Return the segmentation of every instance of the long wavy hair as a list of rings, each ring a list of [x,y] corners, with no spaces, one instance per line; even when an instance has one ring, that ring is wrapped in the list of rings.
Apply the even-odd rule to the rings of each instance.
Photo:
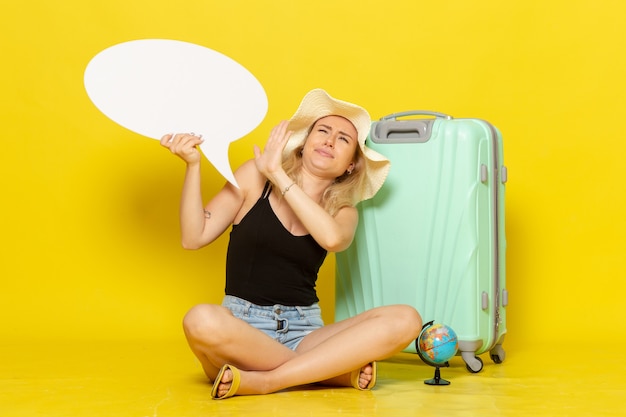
[[[365,173],[365,157],[362,152],[361,147],[357,145],[353,159],[354,163],[354,167],[351,173],[346,172],[340,176],[324,191],[320,204],[327,212],[333,216],[343,207],[348,206],[355,206],[359,201],[360,192],[364,186]],[[291,177],[300,187],[302,184],[302,152],[308,135],[307,133],[305,140],[283,159],[283,167],[289,177]],[[309,134],[313,127],[314,123],[309,129]]]

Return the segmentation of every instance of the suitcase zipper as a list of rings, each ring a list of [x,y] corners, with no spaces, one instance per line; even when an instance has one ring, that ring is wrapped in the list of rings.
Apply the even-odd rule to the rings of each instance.
[[[495,210],[494,217],[494,221],[495,225],[493,235],[494,248],[493,252],[494,264],[493,266],[495,275],[494,292],[494,342],[490,348],[494,346],[498,342],[499,338],[500,324],[501,320],[500,313],[500,260],[499,256],[500,248],[500,214],[499,210],[500,204],[499,194],[500,168],[498,142],[497,138],[498,134],[494,126],[488,122],[483,120],[490,132],[490,137],[492,152],[493,176],[494,183],[492,197]]]

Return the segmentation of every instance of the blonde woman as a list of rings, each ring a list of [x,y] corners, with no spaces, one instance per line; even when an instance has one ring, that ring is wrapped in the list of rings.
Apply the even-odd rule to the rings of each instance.
[[[374,195],[383,184],[389,169],[389,161],[364,145],[371,121],[366,110],[354,104],[335,99],[319,88],[308,93],[291,119],[280,123],[273,129],[263,150],[255,147],[254,158],[244,163],[234,174],[240,189],[228,183],[205,205],[201,194],[200,169],[201,156],[197,148],[203,139],[192,134],[165,135],[160,143],[187,163],[180,212],[183,247],[196,250],[209,244],[231,227],[227,261],[225,297],[221,305],[204,304],[193,307],[184,317],[184,330],[190,347],[201,363],[206,374],[213,382],[211,398],[222,399],[237,395],[264,394],[299,385],[318,383],[334,386],[351,386],[360,390],[371,389],[376,383],[376,362],[399,352],[418,336],[422,325],[420,316],[414,308],[406,305],[394,305],[375,308],[340,322],[323,325],[315,287],[318,271],[328,252],[343,251],[351,244],[358,222],[357,203]]]

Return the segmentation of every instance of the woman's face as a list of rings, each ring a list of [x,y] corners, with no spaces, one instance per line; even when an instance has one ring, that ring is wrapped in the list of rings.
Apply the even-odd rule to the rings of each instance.
[[[303,165],[312,172],[318,175],[336,178],[344,174],[347,170],[351,171],[354,167],[355,152],[358,145],[358,134],[351,122],[344,118],[339,116],[327,116],[318,120],[314,125],[304,144],[303,153]]]

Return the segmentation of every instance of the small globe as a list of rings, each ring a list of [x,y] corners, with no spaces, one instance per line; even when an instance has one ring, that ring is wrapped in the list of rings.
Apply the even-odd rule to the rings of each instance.
[[[433,366],[443,365],[456,354],[458,347],[458,342],[457,335],[451,327],[443,324],[434,324],[423,328],[417,340],[417,348],[421,358],[426,362]]]

